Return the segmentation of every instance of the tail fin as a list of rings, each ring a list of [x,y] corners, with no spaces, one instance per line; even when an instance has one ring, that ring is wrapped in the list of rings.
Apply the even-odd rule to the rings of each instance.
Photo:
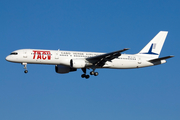
[[[155,58],[158,58],[160,54],[162,48],[165,40],[168,33],[168,31],[161,31],[146,45],[138,54],[144,55]]]

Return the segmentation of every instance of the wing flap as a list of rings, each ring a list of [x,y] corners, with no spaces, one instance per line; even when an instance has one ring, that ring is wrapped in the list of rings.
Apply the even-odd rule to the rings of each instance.
[[[98,66],[102,67],[105,63],[105,62],[110,61],[114,59],[119,57],[120,55],[121,57],[121,52],[123,52],[127,50],[129,50],[129,48],[124,48],[124,49],[112,52],[103,54],[102,55],[98,55],[93,57],[86,58],[86,60],[91,62],[92,63],[96,66]]]
[[[92,57],[86,58],[86,60],[97,60],[107,57],[113,56],[117,56],[120,55],[118,56],[122,55],[120,53],[125,51],[130,49],[128,48],[124,48],[124,49],[112,52],[103,54],[101,55],[96,56]]]

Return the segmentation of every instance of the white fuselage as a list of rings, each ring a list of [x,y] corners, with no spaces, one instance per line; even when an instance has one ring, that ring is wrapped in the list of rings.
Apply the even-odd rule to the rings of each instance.
[[[20,63],[41,64],[60,65],[70,66],[70,60],[73,59],[82,59],[86,60],[86,58],[92,57],[103,54],[105,53],[91,52],[86,52],[70,51],[52,50],[48,50],[30,49],[21,49],[13,52],[11,53],[17,53],[15,54],[11,54],[6,57],[6,60],[12,62]],[[156,64],[147,61],[154,58],[150,57],[142,56],[138,54],[130,55],[132,54],[121,54],[121,56],[110,61],[107,61],[103,67],[101,68],[106,68],[123,69],[127,69],[144,67],[151,66],[164,63],[166,62],[166,60],[162,60]]]
[[[90,73],[90,75],[98,76],[98,72],[94,71],[98,68],[102,68],[123,69],[128,69],[145,67],[157,65],[161,64],[166,63],[166,59],[174,57],[175,56],[168,56],[159,58],[160,53],[168,32],[166,31],[160,31],[139,53],[135,54],[123,54],[121,53],[129,49],[125,48],[120,50],[107,53],[89,52],[68,51],[54,50],[50,50],[28,49],[24,49],[16,50],[6,57],[6,60],[12,62],[20,63],[25,66],[24,67],[25,71],[23,72],[27,73],[28,72],[27,68],[27,64],[44,64],[55,65],[55,69],[56,73],[64,74],[67,73],[75,71],[78,69],[82,70],[84,74],[81,75],[82,78],[84,78],[88,79],[89,77],[86,72],[86,69],[93,69]]]

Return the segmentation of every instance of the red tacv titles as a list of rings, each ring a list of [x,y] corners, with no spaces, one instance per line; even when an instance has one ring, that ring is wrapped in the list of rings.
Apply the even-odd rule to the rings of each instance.
[[[33,59],[40,59],[47,60],[45,59],[50,60],[51,58],[51,52],[49,51],[33,51],[34,53]]]

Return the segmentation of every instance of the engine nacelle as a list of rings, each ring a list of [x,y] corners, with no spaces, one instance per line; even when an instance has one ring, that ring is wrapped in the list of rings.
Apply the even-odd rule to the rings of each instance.
[[[71,59],[70,62],[70,66],[73,68],[83,68],[87,66],[89,64],[87,63],[86,62],[84,59]]]
[[[64,74],[67,73],[75,71],[77,71],[77,69],[69,67],[69,66],[60,65],[56,65],[55,68],[56,73]]]

